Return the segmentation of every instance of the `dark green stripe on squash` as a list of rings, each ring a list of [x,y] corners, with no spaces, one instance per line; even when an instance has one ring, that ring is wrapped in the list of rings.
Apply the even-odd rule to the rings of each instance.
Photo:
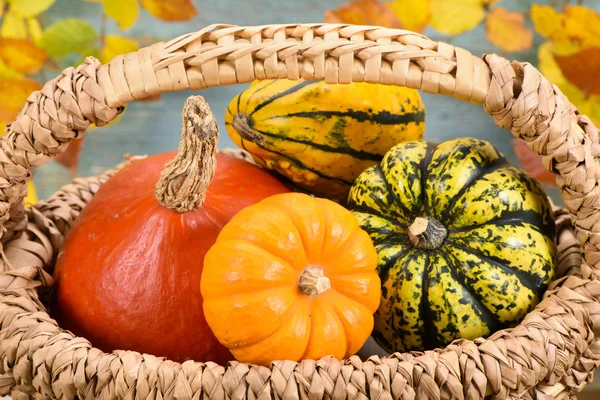
[[[281,118],[293,118],[295,117],[316,119],[320,118],[347,117],[357,120],[359,122],[365,122],[369,121],[375,124],[382,125],[396,125],[405,124],[413,122],[424,122],[425,118],[425,111],[418,111],[413,113],[401,114],[392,114],[386,111],[382,111],[377,113],[371,113],[349,109],[346,111],[332,111],[324,110],[300,112],[268,117],[265,120]]]
[[[319,82],[317,81],[302,81],[302,82],[294,86],[271,97],[263,102],[258,104],[255,108],[250,114],[251,115],[277,100],[282,98],[290,94],[298,91],[307,86]],[[239,112],[239,107],[238,110]]]

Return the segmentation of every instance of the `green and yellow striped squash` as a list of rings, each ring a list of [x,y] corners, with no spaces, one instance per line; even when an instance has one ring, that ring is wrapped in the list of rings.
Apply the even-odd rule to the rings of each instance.
[[[356,215],[362,228],[370,234],[378,253],[378,272],[382,281],[382,299],[376,315],[373,336],[380,346],[389,351],[424,350],[446,345],[457,338],[475,339],[516,324],[539,302],[545,289],[554,276],[556,263],[555,226],[549,201],[540,184],[520,169],[510,165],[504,156],[487,141],[467,138],[444,141],[438,145],[420,141],[405,142],[392,148],[378,165],[366,169],[356,180],[349,194],[348,206]]]
[[[255,161],[262,166],[284,177],[310,193],[338,201],[346,199],[352,182],[366,168],[379,162],[390,148],[400,142],[422,139],[424,131],[425,109],[418,91],[404,87],[365,83],[339,84],[330,84],[320,81],[276,79],[256,82],[232,99],[226,111],[225,122],[228,133],[235,144],[251,153]]]

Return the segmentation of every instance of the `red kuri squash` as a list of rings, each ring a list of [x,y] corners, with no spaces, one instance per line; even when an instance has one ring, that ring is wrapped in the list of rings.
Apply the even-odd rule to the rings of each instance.
[[[205,320],[199,283],[205,254],[214,243],[222,227],[240,210],[272,195],[289,191],[284,185],[265,171],[246,161],[215,153],[218,131],[217,124],[210,110],[200,97],[192,97],[186,104],[182,139],[178,151],[153,156],[133,163],[117,173],[104,184],[82,212],[68,234],[54,272],[57,283],[55,314],[60,326],[89,339],[96,346],[105,351],[118,349],[133,350],[179,361],[187,359],[225,363],[232,358],[231,353],[216,340]]]

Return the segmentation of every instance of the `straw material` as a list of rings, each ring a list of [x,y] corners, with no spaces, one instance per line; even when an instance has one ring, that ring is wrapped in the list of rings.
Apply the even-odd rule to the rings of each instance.
[[[0,392],[16,398],[187,399],[399,399],[483,399],[486,395],[498,399],[570,399],[588,383],[600,362],[600,342],[594,334],[600,332],[600,252],[598,131],[587,117],[579,115],[573,105],[529,63],[512,63],[493,54],[479,58],[462,49],[432,40],[412,32],[374,27],[331,24],[247,26],[216,25],[118,57],[105,66],[90,57],[78,68],[69,68],[32,95],[0,141],[0,218],[3,248],[0,278]],[[407,86],[483,105],[499,127],[507,128],[541,156],[544,166],[556,175],[567,210],[557,210],[561,278],[552,283],[542,302],[517,326],[474,341],[458,340],[442,350],[396,354],[386,358],[307,361],[300,362],[280,361],[267,368],[236,363],[226,366],[188,362],[181,364],[129,351],[107,354],[93,348],[88,341],[61,330],[45,311],[40,300],[53,281],[44,268],[51,266],[65,234],[83,206],[112,172],[97,178],[79,179],[36,207],[25,209],[22,201],[32,168],[42,165],[65,149],[71,139],[81,137],[89,124],[103,125],[115,117],[125,103],[163,92],[232,84],[279,77],[293,79],[321,79],[334,84],[364,81]]]

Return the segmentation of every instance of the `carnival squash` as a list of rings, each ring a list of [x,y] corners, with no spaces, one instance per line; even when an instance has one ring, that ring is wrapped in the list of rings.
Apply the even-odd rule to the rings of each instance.
[[[217,339],[231,351],[238,361],[266,365],[275,360],[288,360],[315,359],[328,355],[340,358],[350,356],[359,350],[373,331],[373,313],[378,307],[381,293],[380,280],[376,272],[377,256],[369,235],[361,229],[352,213],[333,201],[316,198],[300,193],[286,193],[270,197],[241,211],[223,228],[214,245],[206,255],[201,283],[206,318]]]
[[[348,206],[354,211],[362,228],[368,232],[376,245],[378,256],[378,271],[382,281],[382,300],[375,317],[374,339],[388,351],[422,350],[442,346],[458,338],[474,339],[515,324],[540,301],[546,286],[554,276],[556,262],[555,227],[548,199],[540,185],[523,171],[509,164],[505,157],[487,141],[463,138],[435,145],[422,141],[402,143],[390,150],[380,164],[369,168],[358,177],[350,192]]]
[[[336,200],[345,200],[352,182],[367,167],[376,164],[391,147],[400,142],[421,139],[423,135],[425,109],[418,91],[406,87],[365,83],[331,84],[319,81],[277,79],[256,82],[233,99],[228,106],[225,117],[226,128],[234,143],[251,153],[258,164],[282,175],[312,194]]]
[[[194,96],[186,104],[184,115],[184,131],[178,152],[168,152],[134,162],[118,172],[102,186],[81,213],[69,232],[57,262],[54,274],[57,282],[53,312],[60,326],[86,338],[102,350],[134,350],[179,361],[188,359],[225,363],[233,358],[230,352],[216,340],[204,318],[199,285],[205,254],[215,241],[221,228],[240,210],[269,196],[289,191],[278,180],[265,171],[246,161],[215,153],[217,125],[207,105]]]

